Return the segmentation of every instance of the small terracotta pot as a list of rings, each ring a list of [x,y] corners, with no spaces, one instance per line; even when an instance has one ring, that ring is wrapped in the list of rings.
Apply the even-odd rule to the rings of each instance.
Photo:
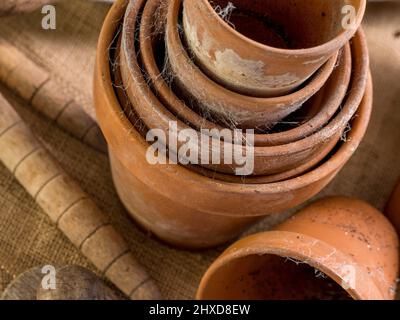
[[[131,123],[125,114],[116,96],[110,71],[110,61],[109,48],[113,41],[126,8],[126,1],[118,0],[111,9],[105,20],[100,36],[97,52],[94,80],[94,101],[98,120],[108,142],[112,160],[113,174],[118,191],[123,202],[132,216],[149,230],[167,242],[185,247],[200,248],[212,247],[234,238],[247,227],[266,215],[283,211],[301,204],[315,195],[331,181],[356,150],[366,130],[370,116],[372,104],[372,90],[369,86],[362,104],[352,122],[352,129],[349,134],[347,142],[342,143],[331,157],[312,171],[295,179],[271,184],[247,185],[216,181],[193,172],[182,166],[173,164],[150,165],[145,156],[149,145]]]
[[[394,299],[396,290],[396,282],[398,271],[398,238],[392,226],[382,214],[370,205],[357,199],[342,197],[332,197],[317,201],[272,231],[256,234],[238,241],[225,251],[210,267],[201,281],[196,298],[205,300],[222,299],[241,299],[264,300],[297,299],[301,300],[312,299],[324,300],[329,299],[388,300]]]
[[[399,234],[400,234],[400,181],[394,190],[388,203],[385,209],[385,212],[391,222],[392,222],[396,229]]]
[[[140,31],[140,55],[144,72],[154,89],[155,93],[162,103],[167,108],[182,121],[196,129],[216,129],[220,131],[225,128],[208,120],[203,115],[198,114],[185,104],[171,89],[171,84],[167,83],[165,79],[167,75],[159,69],[160,60],[165,60],[166,55],[158,56],[165,46],[164,41],[166,14],[166,2],[162,0],[148,0],[141,16]],[[323,88],[304,104],[297,114],[294,114],[292,119],[283,120],[288,122],[299,121],[297,127],[273,133],[254,135],[254,146],[270,146],[284,144],[299,140],[315,132],[328,122],[338,108],[346,93],[351,74],[351,52],[348,43],[340,54],[337,66]]]
[[[254,168],[251,175],[269,175],[282,173],[296,168],[318,156],[325,148],[343,132],[360,103],[365,90],[369,66],[368,52],[364,35],[361,30],[354,39],[352,47],[354,64],[353,80],[349,95],[343,108],[332,121],[321,130],[306,138],[289,144],[271,147],[254,147]],[[174,147],[166,141],[161,141],[176,153],[184,143],[177,138],[182,131],[189,128],[186,124],[175,117],[157,98],[149,87],[136,58],[138,54],[135,41],[136,25],[131,21],[137,21],[137,17],[143,6],[144,1],[139,1],[129,5],[125,15],[122,36],[121,54],[120,56],[121,72],[125,90],[136,112],[149,129],[161,130],[165,133],[169,132],[173,137],[172,141],[178,141],[178,145]],[[241,166],[235,163],[224,163],[224,150],[232,150],[232,143],[220,141],[219,146],[221,159],[219,164],[206,164],[198,162],[203,166],[214,171],[234,175]],[[212,158],[217,150],[211,143],[208,151],[199,147],[201,153],[209,152],[208,160]],[[177,121],[177,128],[176,132],[169,130],[171,121]],[[197,141],[202,141],[202,133],[197,133]],[[247,154],[244,146],[241,154]]]
[[[271,98],[260,98],[244,95],[231,91],[208,78],[193,62],[186,51],[180,37],[179,30],[179,15],[181,4],[181,0],[170,0],[167,18],[166,41],[168,60],[173,76],[175,82],[187,99],[194,100],[199,107],[206,112],[210,113],[213,117],[226,126],[244,128],[269,128],[299,108],[312,96],[319,91],[331,74],[336,61],[338,49],[329,60],[312,78],[304,87],[291,94],[279,97]]]
[[[183,19],[184,32],[189,46],[201,68],[224,86],[240,93],[258,96],[277,96],[288,93],[304,82],[352,37],[361,23],[365,10],[366,0],[347,0],[327,1],[313,0],[307,1],[297,0],[293,1],[289,0],[272,1],[267,3],[263,0],[212,0],[214,7],[227,8],[229,2],[235,7],[230,16],[228,11],[222,11],[236,28],[225,22],[215,10],[208,0],[183,1]],[[353,24],[348,28],[344,28],[342,23],[347,21],[345,4],[353,6],[355,13]],[[179,6],[182,0],[173,0]]]

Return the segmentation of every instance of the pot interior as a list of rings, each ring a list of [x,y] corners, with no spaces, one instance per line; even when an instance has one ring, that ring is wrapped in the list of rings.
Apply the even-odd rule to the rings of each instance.
[[[278,48],[289,49],[301,49],[313,47],[323,44],[335,38],[344,31],[342,24],[343,19],[346,19],[346,13],[342,13],[342,8],[346,5],[351,5],[355,8],[355,12],[358,13],[362,4],[361,0],[271,0],[209,0],[210,4],[221,17],[232,27],[247,37],[266,45]]]
[[[286,258],[270,254],[263,255],[251,255],[232,260],[217,269],[208,280],[204,288],[201,298],[206,300],[210,299],[251,300],[351,300],[349,294],[339,285],[334,281],[316,269],[303,262],[299,262]]]

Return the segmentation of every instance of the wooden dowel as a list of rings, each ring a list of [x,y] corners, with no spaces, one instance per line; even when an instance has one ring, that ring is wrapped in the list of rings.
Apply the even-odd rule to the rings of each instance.
[[[75,137],[96,149],[102,152],[107,152],[107,146],[103,136],[95,121],[90,116],[86,114],[82,107],[77,104],[73,98],[63,93],[56,82],[45,69],[34,62],[12,45],[4,40],[0,40],[0,80],[9,88],[16,93],[41,113],[57,123],[63,129]]]
[[[160,299],[160,293],[154,282],[132,255],[126,242],[110,223],[108,218],[95,204],[73,179],[67,175],[57,162],[45,149],[7,101],[0,94],[0,159],[8,169],[62,231],[101,272],[123,292],[132,299]]]

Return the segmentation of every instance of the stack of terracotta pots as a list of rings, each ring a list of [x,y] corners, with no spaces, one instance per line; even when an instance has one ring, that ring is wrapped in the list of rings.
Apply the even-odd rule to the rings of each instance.
[[[269,214],[281,212],[303,203],[315,195],[331,181],[356,150],[366,131],[372,108],[372,83],[369,74],[369,61],[365,37],[360,25],[365,9],[365,0],[305,1],[225,1],[149,0],[121,1],[115,3],[106,19],[101,33],[97,55],[94,94],[98,120],[108,142],[114,181],[121,200],[138,223],[166,242],[189,248],[203,248],[215,246],[236,237],[246,228]],[[192,163],[188,154],[179,154],[186,132],[193,133],[196,142],[206,137],[213,141],[205,146],[201,144],[201,154],[220,161],[213,163]],[[252,172],[239,175],[242,163],[225,162],[224,151],[233,149],[245,153],[252,149]],[[176,153],[179,162],[151,163],[148,156],[155,144],[166,150],[166,157]],[[239,139],[221,138],[220,132],[236,133],[239,129],[247,132]],[[352,24],[346,25],[344,6],[352,6],[354,13]],[[151,136],[155,131],[164,133],[165,138]],[[253,143],[249,147],[250,133]]]
[[[367,130],[372,108],[372,84],[366,40],[360,25],[365,9],[365,0],[282,0],[278,1],[178,0],[118,0],[106,18],[100,37],[94,81],[94,95],[99,123],[108,142],[113,177],[120,198],[132,216],[140,225],[168,243],[185,248],[205,248],[219,245],[236,237],[246,228],[269,214],[281,212],[301,204],[313,197],[331,181],[355,152]],[[340,197],[325,199],[313,204],[291,219],[271,231],[251,236],[232,245],[209,269],[201,282],[197,296],[201,299],[348,299],[393,299],[398,268],[398,239],[393,227],[380,212],[359,200]],[[239,150],[240,155],[251,156],[251,172],[241,171],[244,162],[227,161],[224,151]],[[180,149],[189,146],[199,146],[200,152],[194,156]],[[205,158],[218,160],[210,163],[199,161]]]

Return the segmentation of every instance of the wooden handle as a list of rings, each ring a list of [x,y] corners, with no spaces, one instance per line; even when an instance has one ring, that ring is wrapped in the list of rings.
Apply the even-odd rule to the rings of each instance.
[[[14,46],[4,40],[0,40],[0,81],[16,93],[36,109],[47,117],[54,121],[62,128],[75,137],[96,149],[102,152],[107,152],[107,146],[103,136],[96,122],[90,116],[86,114],[82,107],[75,102],[75,100],[61,91],[57,83],[44,68],[35,63]]]
[[[132,255],[127,244],[110,223],[106,215],[101,212],[95,204],[73,179],[69,177],[35,137],[19,116],[4,98],[0,94],[0,159],[22,185],[63,232],[101,272],[113,282],[120,290],[133,299],[159,299],[160,295],[157,287],[147,273],[137,262]]]

